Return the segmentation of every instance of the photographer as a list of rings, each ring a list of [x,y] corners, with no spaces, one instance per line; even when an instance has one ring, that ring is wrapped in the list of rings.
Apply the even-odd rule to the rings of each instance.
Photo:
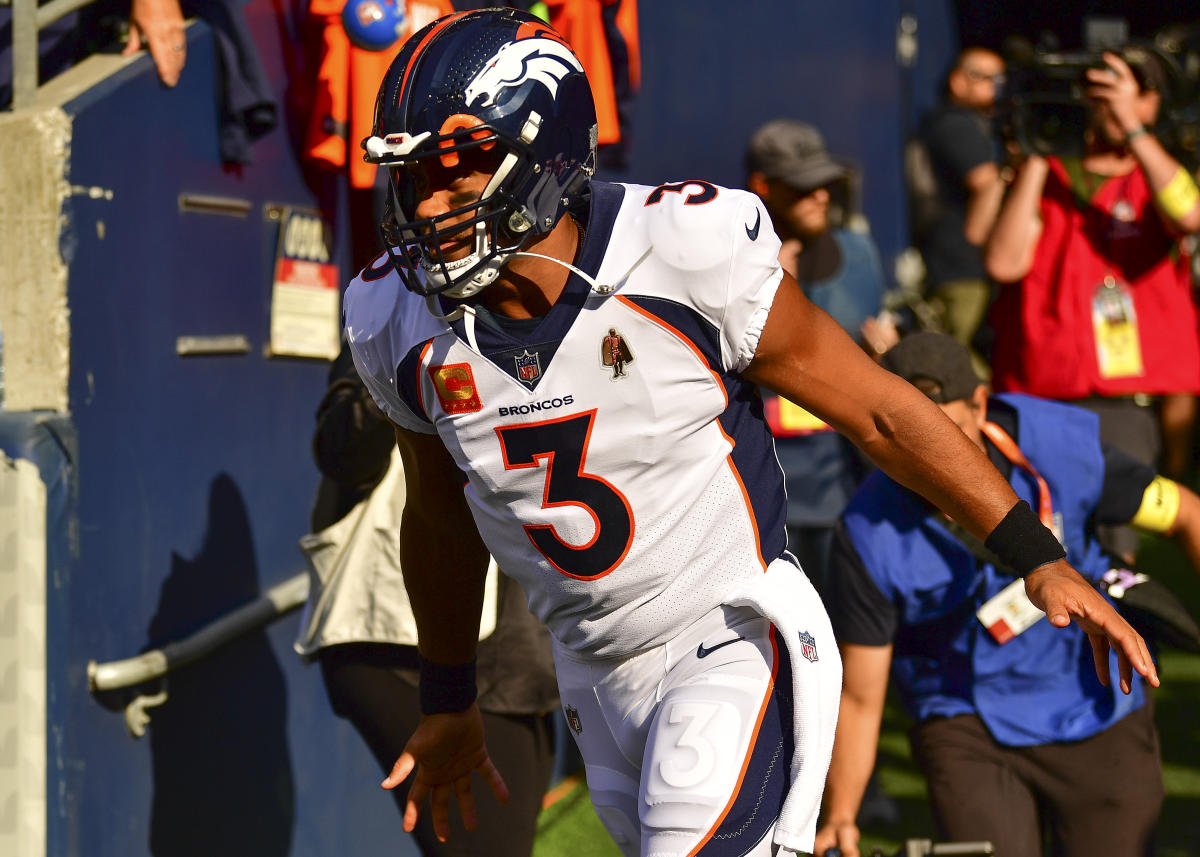
[[[1001,286],[992,314],[994,332],[993,379],[994,389],[1074,402],[1099,414],[1102,438],[1147,464],[1157,464],[1164,438],[1189,433],[1196,393],[1200,390],[1200,342],[1186,256],[1178,239],[1200,228],[1200,195],[1191,176],[1156,138],[1152,130],[1164,98],[1165,74],[1159,59],[1144,49],[1126,48],[1120,53],[1104,52],[1104,66],[1083,71],[1091,114],[1081,157],[1029,154],[1018,170],[985,249],[986,270]],[[1105,538],[1109,548],[1128,558],[1136,551],[1137,535],[1125,530]],[[1159,399],[1167,404],[1162,427],[1152,405]]]

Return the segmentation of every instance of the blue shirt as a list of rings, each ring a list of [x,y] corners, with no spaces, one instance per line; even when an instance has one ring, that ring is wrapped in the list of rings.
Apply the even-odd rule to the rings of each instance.
[[[941,515],[915,494],[877,471],[865,481],[843,514],[844,532],[879,594],[895,611],[893,679],[903,704],[916,719],[976,713],[997,741],[1011,747],[1080,740],[1099,733],[1144,703],[1144,689],[1139,679],[1129,695],[1101,685],[1096,677],[1089,640],[1076,624],[1057,630],[1043,618],[1003,646],[994,640],[975,616],[976,609],[1015,579],[980,561],[943,524]],[[1025,455],[1049,485],[1054,511],[1060,514],[1068,561],[1084,576],[1096,580],[1112,566],[1091,532],[1092,514],[1102,494],[1106,465],[1095,415],[1078,408],[1015,394],[994,397],[993,408],[1010,408],[1020,432],[1014,436]],[[839,640],[859,643],[845,618],[856,608],[843,564],[835,563],[830,611]],[[1009,479],[1016,493],[1037,509],[1037,482],[1023,470],[1013,467]],[[1110,667],[1116,675],[1115,654]]]

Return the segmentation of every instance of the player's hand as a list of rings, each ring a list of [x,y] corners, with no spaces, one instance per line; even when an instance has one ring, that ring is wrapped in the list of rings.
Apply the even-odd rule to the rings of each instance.
[[[461,713],[424,716],[382,786],[389,790],[404,781],[415,768],[416,776],[409,790],[403,821],[403,829],[409,833],[415,828],[424,800],[429,798],[435,835],[442,842],[447,841],[450,832],[449,817],[451,796],[455,796],[466,830],[474,830],[478,823],[470,786],[471,772],[479,772],[500,803],[508,802],[508,788],[486,752],[482,719],[477,705],[473,705]]]
[[[122,52],[125,56],[131,55],[141,49],[143,41],[151,56],[162,82],[171,88],[177,84],[186,60],[186,47],[185,24],[179,0],[131,0],[128,40]]]
[[[1026,593],[1032,602],[1046,613],[1048,620],[1056,627],[1066,627],[1073,619],[1088,635],[1091,642],[1097,675],[1104,686],[1110,685],[1109,650],[1114,649],[1117,654],[1121,688],[1124,693],[1131,693],[1132,672],[1135,668],[1153,686],[1159,686],[1158,675],[1144,640],[1100,593],[1063,559],[1037,569],[1025,578]]]
[[[814,847],[814,852],[817,857],[860,857],[860,852],[858,846],[860,835],[859,828],[852,822],[838,823],[828,822],[817,830]]]

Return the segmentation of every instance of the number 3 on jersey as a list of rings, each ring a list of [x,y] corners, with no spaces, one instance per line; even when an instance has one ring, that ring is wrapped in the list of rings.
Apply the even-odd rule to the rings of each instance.
[[[623,560],[633,541],[634,523],[628,500],[606,480],[583,469],[596,411],[592,411],[536,423],[496,427],[506,470],[545,467],[542,509],[576,505],[588,512],[595,524],[595,534],[585,545],[573,545],[563,541],[550,524],[526,524],[524,528],[533,545],[562,573],[572,578],[591,580],[607,575]]]

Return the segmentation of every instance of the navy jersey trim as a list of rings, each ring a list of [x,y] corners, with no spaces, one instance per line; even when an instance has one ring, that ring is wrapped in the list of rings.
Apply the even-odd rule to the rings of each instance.
[[[768,834],[780,815],[790,783],[790,772],[794,749],[793,703],[792,673],[788,649],[780,639],[778,629],[773,627],[771,633],[778,664],[773,677],[774,685],[763,715],[738,789],[720,822],[697,853],[697,857],[741,857]]]
[[[401,399],[417,419],[433,424],[423,406],[420,391],[420,376],[421,360],[424,349],[433,341],[427,339],[416,344],[406,353],[396,368],[396,389]]]
[[[694,309],[676,301],[667,298],[639,295],[622,295],[622,297],[642,309],[645,313],[661,320],[680,332],[696,347],[707,362],[711,371],[722,374],[720,355],[720,330]]]
[[[721,370],[719,330],[694,309],[669,299],[636,295],[622,295],[621,299],[675,330],[693,345],[725,389],[728,405],[719,418],[721,428],[733,442],[732,461],[741,479],[757,525],[759,542],[763,560],[767,563],[782,555],[786,547],[786,498],[783,473],[775,453],[774,441],[765,419],[762,399],[757,388],[735,373]]]

